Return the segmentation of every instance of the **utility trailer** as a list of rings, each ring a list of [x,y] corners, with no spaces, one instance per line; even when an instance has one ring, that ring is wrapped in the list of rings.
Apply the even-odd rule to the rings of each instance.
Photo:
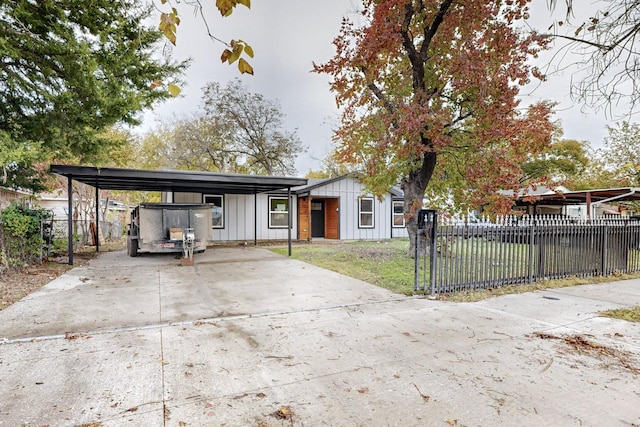
[[[167,253],[182,252],[187,253],[204,251],[211,234],[212,220],[212,204],[152,203],[142,203],[131,211],[131,222],[128,226],[127,235],[127,251],[129,256],[134,257],[139,253]]]

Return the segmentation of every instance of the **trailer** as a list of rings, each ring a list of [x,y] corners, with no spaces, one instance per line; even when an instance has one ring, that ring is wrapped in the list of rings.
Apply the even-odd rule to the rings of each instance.
[[[170,253],[179,252],[188,255],[194,252],[204,252],[211,235],[212,223],[212,205],[206,204],[153,203],[142,203],[131,211],[131,221],[127,228],[127,251],[129,256],[134,257],[141,253]]]

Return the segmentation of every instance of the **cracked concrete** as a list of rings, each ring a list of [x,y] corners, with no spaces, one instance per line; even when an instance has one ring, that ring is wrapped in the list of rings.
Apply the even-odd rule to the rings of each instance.
[[[195,267],[181,267],[178,259],[168,255],[128,258],[124,252],[104,253],[84,267],[76,268],[0,313],[0,426],[71,426],[75,425],[132,426],[491,426],[499,425],[618,426],[640,425],[640,351],[640,325],[597,316],[601,310],[640,305],[640,281],[633,280],[499,297],[475,303],[451,303],[419,298],[408,298],[350,278],[260,249],[250,248],[218,248],[196,255]],[[560,339],[543,339],[547,336],[559,337],[581,336],[615,353],[579,351]]]

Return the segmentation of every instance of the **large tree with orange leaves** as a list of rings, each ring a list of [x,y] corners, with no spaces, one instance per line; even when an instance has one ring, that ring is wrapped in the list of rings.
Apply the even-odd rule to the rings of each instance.
[[[517,23],[527,15],[528,0],[364,0],[361,24],[345,18],[340,33],[334,41],[337,55],[326,63],[315,66],[315,71],[332,76],[331,88],[342,111],[341,123],[335,134],[338,156],[344,162],[360,165],[364,173],[363,180],[374,194],[381,194],[399,181],[404,192],[404,210],[410,235],[416,236],[415,211],[421,207],[426,188],[438,175],[438,163],[447,156],[460,156],[465,182],[469,185],[468,198],[489,203],[502,210],[508,209],[511,204],[498,196],[495,189],[520,188],[521,166],[528,157],[549,144],[553,126],[550,121],[551,105],[543,103],[529,106],[526,111],[519,110],[518,91],[532,77],[543,77],[527,61],[547,46],[547,39],[536,34],[520,32]]]

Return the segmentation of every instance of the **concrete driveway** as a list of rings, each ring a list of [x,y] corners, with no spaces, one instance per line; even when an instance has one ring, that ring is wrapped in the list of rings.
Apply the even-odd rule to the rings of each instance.
[[[260,249],[250,248],[217,248],[196,256],[196,267],[182,267],[173,255],[128,257],[122,252],[105,253],[85,266],[74,269],[0,313],[0,426],[323,426],[512,426],[631,426],[640,424],[640,325],[599,317],[599,310],[640,305],[640,281],[625,281],[500,297],[476,303],[449,303],[419,298],[407,298],[353,279]]]

